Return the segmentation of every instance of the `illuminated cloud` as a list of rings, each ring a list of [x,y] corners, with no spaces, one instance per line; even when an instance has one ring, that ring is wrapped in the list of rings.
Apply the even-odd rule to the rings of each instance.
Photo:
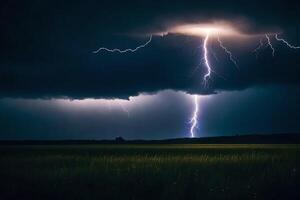
[[[227,23],[220,23],[204,24],[198,23],[200,24],[187,24],[179,25],[172,27],[167,31],[170,33],[186,35],[195,36],[200,36],[204,37],[209,34],[209,35],[214,36],[242,36],[242,33],[241,33],[236,29]]]
[[[260,37],[266,34],[273,35],[282,33],[283,31],[277,27],[273,26],[266,26],[262,28],[258,29],[253,24],[248,21],[244,19],[239,20],[235,19],[227,20],[220,18],[219,20],[215,20],[206,22],[201,21],[197,22],[192,22],[185,21],[170,23],[162,31],[158,31],[148,32],[147,34],[162,36],[165,36],[169,34],[185,35],[188,36],[205,37],[208,33],[212,37],[226,37],[241,38]]]

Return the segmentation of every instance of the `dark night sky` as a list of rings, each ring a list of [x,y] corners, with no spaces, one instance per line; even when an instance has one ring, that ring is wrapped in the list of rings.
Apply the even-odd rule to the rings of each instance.
[[[257,58],[253,52],[262,36],[258,36],[247,40],[241,40],[234,38],[224,38],[223,42],[232,52],[238,61],[239,69],[235,68],[214,40],[209,42],[210,52],[214,51],[219,59],[209,56],[215,73],[212,77],[209,88],[205,88],[202,83],[202,78],[205,72],[203,66],[199,66],[203,52],[201,48],[203,38],[180,35],[154,36],[149,46],[133,54],[113,54],[109,53],[93,54],[92,51],[104,46],[111,48],[132,48],[148,40],[149,33],[164,31],[171,25],[181,23],[209,22],[217,20],[224,20],[239,27],[243,33],[251,35],[278,32],[292,44],[300,45],[300,41],[297,37],[300,29],[300,5],[292,1],[213,1],[101,1],[74,1],[70,2],[53,0],[35,1],[5,0],[0,3],[0,139],[90,139],[113,138],[117,136],[128,138],[163,138],[188,136],[190,116],[193,110],[193,102],[191,94],[199,94],[199,125],[197,136],[205,136],[262,133],[300,133],[300,107],[298,103],[300,99],[300,50],[291,50],[271,37],[271,41],[276,50],[274,58],[269,47],[262,48]]]

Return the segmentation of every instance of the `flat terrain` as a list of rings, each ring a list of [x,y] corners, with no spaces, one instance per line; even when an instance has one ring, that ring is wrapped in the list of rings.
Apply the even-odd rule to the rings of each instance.
[[[0,199],[84,199],[199,199],[300,199],[300,145],[267,145],[232,145],[228,144],[208,145],[201,144],[177,145],[168,144],[162,145],[130,145],[118,145],[0,145]]]

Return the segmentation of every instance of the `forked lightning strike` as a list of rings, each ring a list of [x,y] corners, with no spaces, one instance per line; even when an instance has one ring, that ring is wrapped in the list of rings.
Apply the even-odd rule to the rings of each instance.
[[[207,32],[205,39],[204,37],[203,47],[204,57],[203,55],[204,63],[204,64],[206,68],[206,73],[203,78],[203,83],[205,87],[208,85],[208,82],[211,75],[212,71],[209,60],[208,55],[208,50],[207,46],[210,34],[208,33]],[[190,137],[195,137],[195,129],[197,128],[198,120],[198,107],[199,109],[198,100],[198,95],[194,95],[194,109],[192,117],[190,121],[191,125],[192,124],[190,128]]]
[[[208,42],[211,37],[209,36],[217,36],[217,40],[220,46],[229,57],[230,61],[238,68],[237,62],[230,51],[223,44],[219,36],[219,34],[229,35],[227,34],[237,35],[238,33],[237,31],[229,27],[225,26],[223,27],[211,26],[202,25],[204,26],[186,25],[182,25],[184,26],[179,26],[172,29],[171,33],[183,34],[187,35],[198,36],[204,37],[203,46],[203,56],[204,64],[206,71],[203,77],[203,81],[204,87],[206,87],[213,71],[209,60]],[[272,56],[275,57],[275,49],[272,44],[270,36],[274,36],[277,42],[281,42],[291,49],[300,49],[300,46],[294,46],[284,39],[279,37],[278,34],[265,34],[266,42],[261,38],[258,47],[252,52],[256,52],[256,57],[265,44],[271,48],[272,52]],[[199,110],[198,99],[199,95],[193,95],[194,101],[194,109],[193,114],[190,121],[191,125],[190,130],[190,137],[195,137],[196,134],[195,130],[198,124],[198,114]],[[122,50],[117,48],[113,49],[105,48],[107,47],[102,47],[94,51],[95,54],[101,52],[99,51],[104,51],[114,53],[114,52],[119,53],[133,53],[137,51],[142,48],[146,47],[152,40],[152,34],[149,39],[145,44],[140,45],[133,49],[126,49]],[[129,111],[121,105],[122,109],[129,115]],[[168,34],[168,31],[162,35]]]
[[[210,32],[208,31],[204,39],[203,46],[203,50],[204,54],[203,58],[204,60],[204,64],[206,68],[206,73],[204,74],[203,81],[204,87],[208,86],[208,82],[211,75],[213,71],[210,64],[209,58],[209,54],[207,44],[208,46],[208,41],[210,38]],[[194,95],[194,103],[195,105],[193,114],[192,119],[191,121],[192,125],[190,129],[190,133],[191,137],[194,137],[195,136],[195,132],[194,131],[197,126],[198,122],[198,106],[199,108],[198,101],[198,95]],[[217,40],[219,44],[220,47],[224,50],[226,54],[228,54],[230,60],[238,69],[238,65],[236,61],[233,57],[232,53],[224,46],[219,36],[217,36]]]

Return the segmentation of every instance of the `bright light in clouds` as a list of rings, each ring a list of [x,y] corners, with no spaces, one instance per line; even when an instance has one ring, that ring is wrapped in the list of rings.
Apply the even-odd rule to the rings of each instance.
[[[101,112],[107,110],[118,110],[122,111],[128,115],[129,117],[130,115],[130,108],[135,101],[134,97],[130,97],[130,100],[118,99],[84,99],[80,100],[60,99],[56,99],[54,100],[55,104],[59,105],[64,108],[67,109],[75,109],[75,108],[79,110],[97,110]]]
[[[158,103],[159,99],[164,99],[166,94],[173,95],[178,95],[184,97],[188,99],[190,95],[183,92],[174,92],[170,90],[166,90],[155,94],[151,94],[143,93],[136,96],[130,96],[128,100],[124,99],[90,99],[92,98],[78,100],[80,99],[63,99],[43,100],[40,101],[50,101],[63,108],[63,109],[92,110],[104,111],[105,110],[117,110],[125,113],[129,118],[132,111],[141,108],[142,110],[145,106],[154,104],[154,101]]]
[[[216,24],[212,23],[214,24],[187,24],[175,26],[169,29],[168,32],[169,33],[179,34],[186,35],[197,36],[204,37],[208,35],[213,36],[213,35],[218,36],[242,36],[242,34],[237,30],[228,24]]]

